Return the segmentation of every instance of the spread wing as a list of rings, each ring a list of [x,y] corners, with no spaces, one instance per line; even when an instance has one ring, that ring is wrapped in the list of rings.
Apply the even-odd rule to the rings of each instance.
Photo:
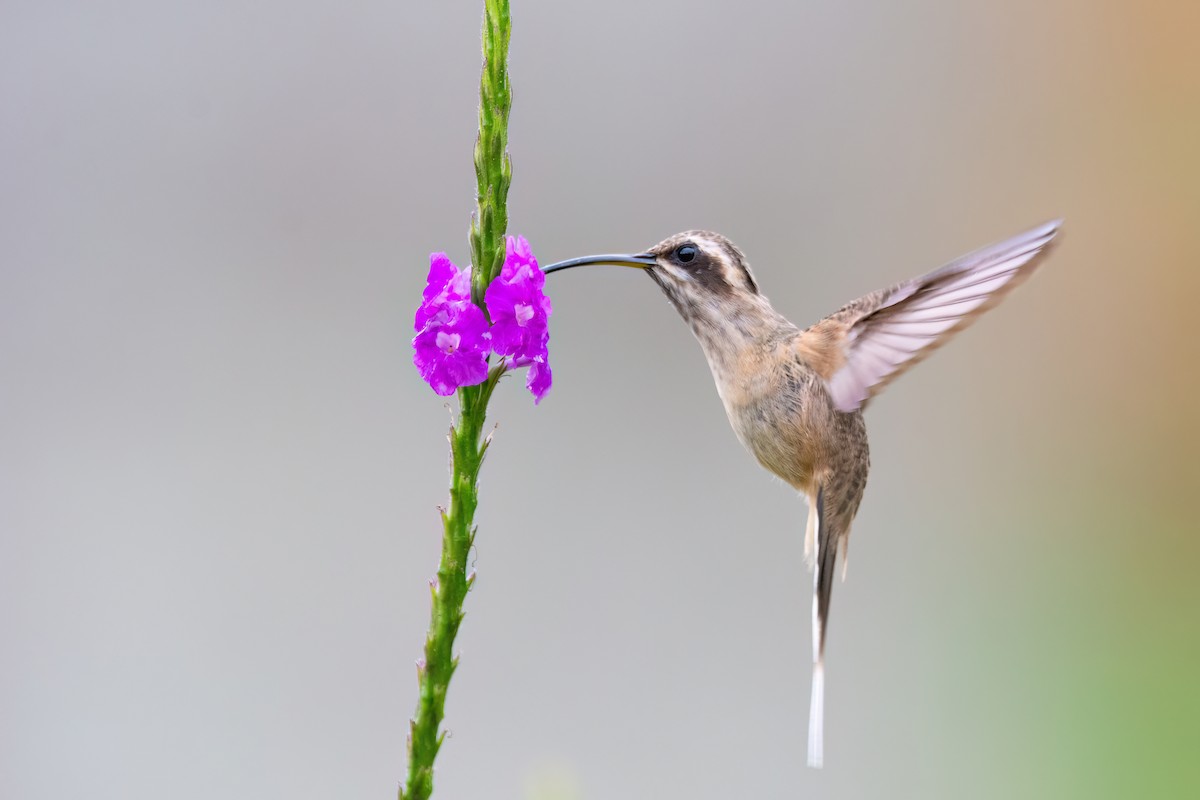
[[[1002,299],[1004,295],[1031,274],[1058,230],[1062,220],[1057,220],[960,258],[931,273],[860,298],[803,333],[799,346],[823,377],[836,407],[844,413],[859,409],[890,382]]]

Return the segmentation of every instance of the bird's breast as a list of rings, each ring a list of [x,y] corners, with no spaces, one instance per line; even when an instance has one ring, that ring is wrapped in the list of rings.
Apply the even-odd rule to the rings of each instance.
[[[828,412],[828,401],[817,375],[782,349],[765,351],[755,356],[739,359],[735,368],[720,371],[714,364],[714,376],[730,422],[739,440],[764,467],[798,490],[808,491],[823,447],[822,442],[825,427],[821,422]]]

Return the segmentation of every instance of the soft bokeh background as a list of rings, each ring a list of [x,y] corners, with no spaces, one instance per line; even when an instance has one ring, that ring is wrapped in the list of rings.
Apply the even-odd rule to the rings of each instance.
[[[1200,284],[1200,18],[1195,2],[575,2],[515,0],[512,222],[546,261],[599,251],[636,250],[684,227],[717,228],[745,248],[766,291],[793,320],[812,321],[853,297],[1060,214],[1068,219],[1063,242],[1038,276],[961,338],[893,386],[868,412],[875,471],[852,540],[849,580],[838,587],[830,638],[826,770],[803,768],[809,675],[809,580],[802,561],[803,503],[745,456],[728,428],[698,346],[649,281],[629,270],[580,271],[553,278],[555,390],[540,408],[511,380],[493,403],[497,438],[486,463],[475,568],[437,781],[439,798],[1182,797],[1200,794],[1200,548],[1196,511],[1200,348],[1192,322]],[[445,497],[447,409],[410,367],[409,327],[431,249],[467,261],[480,2],[5,2],[0,10],[0,790],[4,798],[374,798],[395,796],[439,543],[436,507]]]

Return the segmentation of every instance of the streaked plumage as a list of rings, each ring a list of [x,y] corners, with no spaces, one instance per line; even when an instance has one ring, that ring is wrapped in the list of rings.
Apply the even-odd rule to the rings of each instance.
[[[691,328],[703,348],[731,424],[738,438],[763,466],[799,491],[810,504],[804,549],[814,572],[813,665],[808,764],[820,767],[823,758],[824,652],[833,578],[839,553],[844,561],[851,526],[865,489],[870,460],[862,410],[885,386],[995,304],[1033,271],[1060,226],[1057,220],[965,256],[933,272],[863,296],[803,331],[776,312],[763,296],[742,252],[722,235],[704,231],[680,232],[638,256],[594,256],[551,265],[547,271],[593,263],[626,264],[645,268]]]

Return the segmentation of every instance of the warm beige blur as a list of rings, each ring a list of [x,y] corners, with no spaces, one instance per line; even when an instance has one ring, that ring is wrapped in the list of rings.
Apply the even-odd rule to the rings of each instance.
[[[477,557],[438,776],[438,798],[1183,797],[1199,793],[1200,532],[1194,518],[1200,347],[1187,322],[1200,287],[1200,14],[1195,3],[822,3],[514,2],[511,220],[543,260],[639,249],[686,227],[720,229],[745,250],[765,293],[794,322],[813,321],[848,300],[1054,216],[1067,217],[1062,244],[1036,277],[969,331],[888,389],[867,412],[874,464],[831,625],[825,771],[803,768],[810,612],[800,502],[758,468],[729,432],[698,346],[649,281],[630,270],[580,270],[552,276],[554,391],[536,410],[516,378],[496,393],[496,439],[485,466]],[[431,249],[465,263],[477,73],[478,4],[19,4],[0,14],[0,608],[0,798],[394,797],[439,544],[436,504],[444,502],[446,410],[410,367],[410,322]]]

